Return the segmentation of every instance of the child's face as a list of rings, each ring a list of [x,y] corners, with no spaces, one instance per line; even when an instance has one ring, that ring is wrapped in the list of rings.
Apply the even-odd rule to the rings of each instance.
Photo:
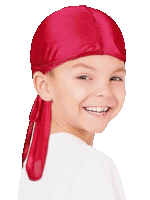
[[[125,98],[125,72],[122,71],[113,73],[119,68],[125,69],[124,62],[114,57],[106,55],[93,55],[80,58],[66,62],[59,66],[54,69],[55,79],[48,78],[48,83],[50,88],[50,92],[52,99],[52,115],[51,132],[67,132],[82,133],[86,135],[93,133],[93,134],[103,132],[107,125],[120,111],[123,105]],[[83,107],[94,106],[104,106],[104,105],[112,107],[112,108],[105,117],[96,117],[86,111],[85,111]],[[71,68],[75,65],[81,63],[84,65],[92,66],[95,70],[79,67]],[[122,77],[122,82],[118,77]],[[84,77],[80,76],[84,74]]]

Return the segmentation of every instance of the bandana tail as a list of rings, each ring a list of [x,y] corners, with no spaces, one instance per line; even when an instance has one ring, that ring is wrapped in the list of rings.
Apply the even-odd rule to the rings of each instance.
[[[30,120],[24,147],[22,157],[22,166],[23,168],[23,163],[26,159],[29,148],[32,132],[33,131],[33,138],[28,157],[26,167],[26,169],[29,179],[33,181],[39,180],[42,176],[45,164],[47,154],[49,138],[50,134],[51,118],[51,101],[43,101],[40,97],[39,95],[38,95],[32,108],[31,113],[29,118]],[[33,130],[33,125],[35,122],[35,126],[34,131]]]

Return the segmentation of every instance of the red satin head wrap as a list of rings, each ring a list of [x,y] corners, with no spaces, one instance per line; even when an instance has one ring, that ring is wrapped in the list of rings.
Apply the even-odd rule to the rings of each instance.
[[[45,74],[47,72],[53,69],[59,65],[67,61],[90,55],[111,55],[125,62],[126,62],[126,52],[124,40],[121,31],[113,19],[106,14],[96,9],[88,7],[85,5],[81,5],[77,6],[69,6],[53,13],[44,19],[37,29],[34,35],[31,46],[30,57],[32,77],[35,71],[40,71]],[[51,122],[51,101],[47,102],[41,99],[39,95],[37,95],[29,117],[30,120],[22,156],[22,167],[23,169],[23,164],[28,154],[26,169],[29,179],[33,181],[39,180],[42,176],[44,169],[47,154]],[[31,146],[29,151],[30,141],[33,133],[33,138]],[[33,125],[35,125],[34,131],[33,129]]]

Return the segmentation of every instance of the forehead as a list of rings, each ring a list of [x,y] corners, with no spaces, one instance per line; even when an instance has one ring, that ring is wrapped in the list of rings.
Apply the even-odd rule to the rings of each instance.
[[[97,73],[102,70],[107,71],[112,71],[117,70],[126,72],[124,62],[120,60],[119,59],[112,56],[106,55],[90,55],[92,56],[87,56],[72,60],[66,62],[61,65],[60,66],[62,67],[58,67],[58,70],[68,71],[72,71],[76,70],[80,68],[85,68],[85,69],[97,72]]]
[[[107,55],[93,55],[91,56],[81,57],[81,58],[74,60],[73,61],[69,63],[68,69],[70,69],[71,70],[79,67],[83,67],[88,69],[95,70],[97,73],[99,69],[104,69],[109,70],[118,69],[122,71],[125,71],[125,66],[124,62],[120,60],[117,58]]]

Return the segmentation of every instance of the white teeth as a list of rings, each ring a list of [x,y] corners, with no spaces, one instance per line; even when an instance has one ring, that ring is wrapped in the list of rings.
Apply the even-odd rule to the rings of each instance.
[[[107,111],[109,107],[105,107],[104,109],[105,113]]]
[[[96,107],[93,107],[92,111],[93,109],[93,111],[97,111]]]
[[[108,109],[108,107],[102,107],[104,108],[100,107],[86,107],[86,110],[95,111],[100,112],[105,111],[105,113]]]

